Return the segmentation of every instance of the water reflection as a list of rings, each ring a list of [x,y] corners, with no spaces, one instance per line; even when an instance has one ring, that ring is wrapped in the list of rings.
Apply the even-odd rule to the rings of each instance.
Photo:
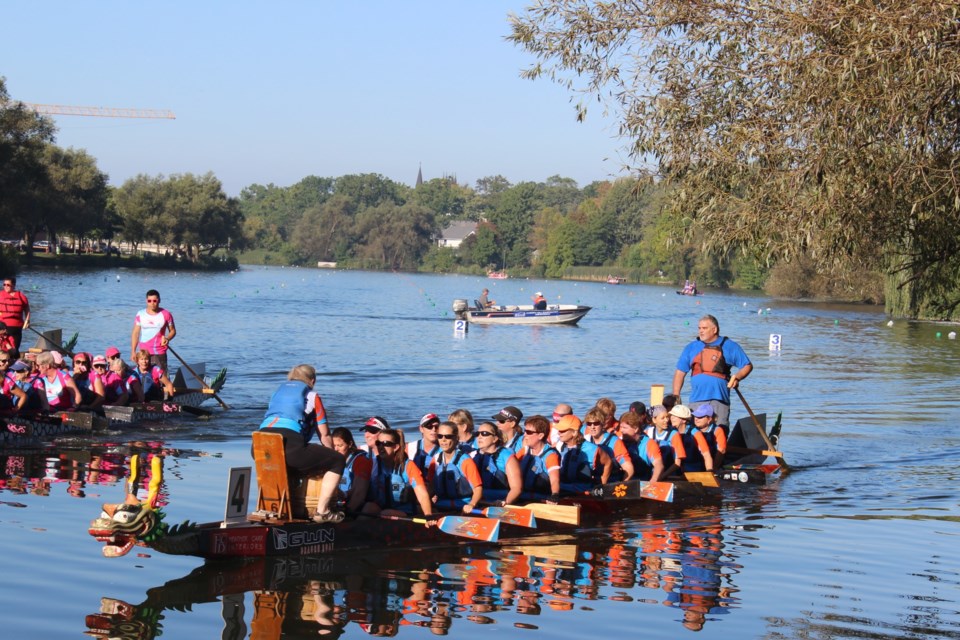
[[[4,455],[0,455],[0,491],[23,495],[50,496],[55,487],[63,487],[67,495],[77,498],[86,498],[92,486],[115,486],[129,476],[131,456],[139,454],[141,466],[145,466],[145,472],[139,480],[145,490],[149,483],[149,461],[152,456],[162,455],[168,462],[190,457],[221,456],[197,450],[170,448],[161,441],[133,441],[125,443],[114,443],[80,448],[54,447],[37,450],[3,451]],[[166,495],[165,489],[161,489],[161,494]]]
[[[414,627],[428,628],[434,635],[446,635],[473,625],[502,625],[537,630],[540,616],[561,616],[612,604],[626,620],[635,614],[636,604],[673,608],[674,618],[684,629],[696,631],[741,605],[735,580],[742,568],[736,559],[742,550],[727,543],[720,507],[701,507],[661,516],[655,514],[619,521],[578,536],[539,537],[493,549],[454,548],[423,553],[399,551],[296,558],[258,559],[241,562],[208,562],[185,576],[148,590],[146,599],[135,605],[103,597],[100,612],[86,617],[87,633],[96,637],[152,638],[161,634],[166,617],[200,604],[222,600],[222,614],[226,623],[222,637],[292,638],[304,635],[337,637],[347,630],[378,636],[397,636]],[[749,536],[741,539],[754,546]]]

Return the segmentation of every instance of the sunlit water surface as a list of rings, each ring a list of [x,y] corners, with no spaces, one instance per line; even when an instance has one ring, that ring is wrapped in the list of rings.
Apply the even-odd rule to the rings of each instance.
[[[960,632],[958,461],[960,343],[947,337],[956,326],[888,321],[877,308],[776,302],[762,297],[716,293],[692,299],[658,287],[247,267],[234,275],[138,271],[26,271],[19,280],[31,301],[35,326],[79,333],[78,348],[101,353],[111,343],[126,351],[133,317],[149,288],[157,288],[179,326],[174,348],[187,359],[231,371],[221,397],[232,407],[207,419],[143,426],[92,442],[65,442],[41,451],[0,451],[0,534],[3,544],[0,607],[6,638],[71,638],[100,627],[105,637],[225,638],[375,635],[485,637],[498,630],[520,637],[614,637],[879,638],[959,638]],[[104,559],[85,529],[103,502],[121,502],[129,452],[166,449],[165,506],[168,522],[221,520],[228,468],[249,465],[249,433],[261,418],[268,396],[293,364],[308,362],[319,368],[318,384],[334,426],[357,427],[368,415],[379,414],[412,434],[420,414],[466,407],[481,419],[512,403],[531,416],[566,400],[581,414],[600,396],[612,397],[621,408],[649,397],[650,384],[670,385],[677,356],[704,312],[718,316],[723,333],[741,342],[756,366],[742,390],[754,411],[785,415],[781,445],[794,471],[775,485],[730,492],[722,506],[638,513],[581,532],[498,549],[464,548],[425,552],[375,550],[358,556],[207,565],[195,558],[164,556],[142,548],[121,559]],[[465,337],[455,336],[450,308],[454,298],[474,299],[485,285],[499,302],[522,303],[539,289],[552,301],[593,305],[580,327],[472,327]],[[782,335],[782,351],[768,351],[770,334]],[[746,415],[735,400],[734,415]]]

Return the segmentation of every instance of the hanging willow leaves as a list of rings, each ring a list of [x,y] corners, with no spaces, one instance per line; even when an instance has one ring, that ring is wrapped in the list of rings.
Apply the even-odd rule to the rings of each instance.
[[[903,312],[908,315],[948,314],[958,306],[956,283],[960,278],[960,104],[960,6],[956,2],[851,0],[788,1],[742,0],[637,0],[630,2],[595,2],[584,0],[542,0],[512,19],[511,40],[537,58],[524,77],[554,79],[582,97],[576,112],[581,118],[594,100],[616,115],[635,164],[655,163],[660,177],[678,184],[672,206],[694,220],[687,232],[704,239],[705,249],[717,251],[735,246],[772,261],[807,256],[826,268],[837,261],[876,263],[879,255],[897,287],[910,291]]]

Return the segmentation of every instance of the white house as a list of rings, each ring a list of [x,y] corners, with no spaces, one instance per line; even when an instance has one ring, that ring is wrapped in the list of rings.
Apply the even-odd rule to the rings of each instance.
[[[443,230],[441,236],[437,241],[438,247],[443,247],[458,248],[466,238],[476,233],[477,223],[466,221],[459,221],[452,223]]]

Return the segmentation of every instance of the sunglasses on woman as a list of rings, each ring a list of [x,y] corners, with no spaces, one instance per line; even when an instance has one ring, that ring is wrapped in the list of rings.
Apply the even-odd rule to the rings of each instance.
[[[399,443],[394,441],[382,441],[378,440],[376,446],[379,448],[393,448],[397,447]]]
[[[438,440],[452,440],[456,437],[452,434],[438,434],[438,437],[437,435]]]

